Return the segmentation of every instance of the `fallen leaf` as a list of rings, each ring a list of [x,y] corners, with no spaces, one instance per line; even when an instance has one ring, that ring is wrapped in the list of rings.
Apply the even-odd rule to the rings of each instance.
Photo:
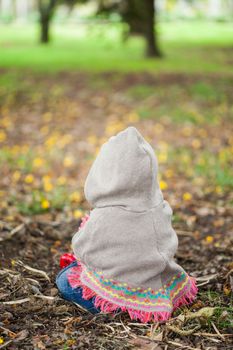
[[[186,316],[186,319],[203,318],[205,318],[207,319],[212,317],[214,313],[214,311],[218,308],[216,307],[205,307],[201,309],[196,312],[190,313],[189,312]]]

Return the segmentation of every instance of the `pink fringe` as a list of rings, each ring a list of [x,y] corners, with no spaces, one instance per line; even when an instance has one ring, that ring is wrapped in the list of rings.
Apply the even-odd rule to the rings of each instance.
[[[75,280],[75,287],[82,287],[82,295],[85,300],[88,300],[95,297],[94,303],[95,307],[100,309],[103,313],[111,313],[120,310],[124,312],[128,312],[129,316],[130,316],[131,320],[140,320],[143,324],[151,321],[158,322],[162,323],[167,321],[171,316],[171,312],[147,312],[145,311],[132,309],[127,307],[119,306],[115,304],[110,302],[102,297],[98,295],[92,290],[81,282],[80,278],[78,278],[76,273]],[[184,305],[190,304],[195,298],[198,290],[197,288],[195,278],[190,277],[191,286],[188,292],[184,292],[184,294],[180,296],[175,300],[173,302],[173,308],[174,310]],[[79,264],[78,271],[76,266],[76,272],[81,273],[82,268]],[[69,278],[72,285],[72,273]]]
[[[187,305],[193,302],[196,297],[198,290],[197,285],[196,287],[196,282],[195,278],[191,277],[189,277],[189,281],[191,282],[191,286],[189,291],[185,293],[177,299],[178,300],[173,301],[173,305],[174,309],[175,310],[180,307],[184,305]]]
[[[150,321],[163,322],[169,319],[172,313],[168,312],[148,312],[140,310],[135,310],[127,307],[119,306],[110,302],[98,295],[95,298],[94,304],[96,308],[100,308],[101,311],[105,313],[110,313],[119,310],[119,309],[124,312],[128,312],[129,316],[130,316],[131,320],[135,320],[139,319],[142,323],[146,323]]]

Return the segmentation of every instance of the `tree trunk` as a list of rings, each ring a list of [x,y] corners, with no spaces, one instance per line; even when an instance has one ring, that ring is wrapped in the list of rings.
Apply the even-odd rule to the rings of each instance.
[[[40,42],[44,44],[48,43],[50,41],[49,30],[49,26],[50,22],[49,17],[44,16],[46,17],[42,18],[41,17],[40,24],[40,31],[41,29],[40,38]]]
[[[55,8],[57,4],[57,0],[39,0],[38,5],[39,5],[40,19],[40,42],[44,44],[46,44],[50,41],[50,37],[49,32],[51,19],[52,19]]]
[[[155,30],[156,25],[156,11],[154,3],[154,0],[144,0],[145,12],[146,21],[145,22],[145,30],[144,34],[146,41],[147,46],[146,49],[146,56],[149,57],[155,57],[159,58],[163,56],[158,46],[157,33]]]
[[[146,41],[146,57],[161,57],[162,55],[158,45],[157,39],[157,35],[155,30],[156,26],[156,16],[154,0],[123,0],[122,4],[121,13],[123,19],[129,26],[129,34],[136,34],[140,35],[144,37]]]

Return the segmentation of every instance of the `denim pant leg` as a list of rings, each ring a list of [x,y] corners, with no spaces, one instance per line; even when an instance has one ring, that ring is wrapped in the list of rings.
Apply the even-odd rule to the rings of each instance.
[[[95,314],[100,312],[100,310],[95,307],[94,304],[94,297],[88,300],[83,299],[82,294],[82,287],[72,288],[70,285],[68,281],[67,276],[68,273],[70,268],[74,266],[78,266],[76,260],[69,265],[65,268],[61,270],[57,276],[56,280],[56,284],[63,298],[69,301],[74,302],[78,304],[92,313]]]

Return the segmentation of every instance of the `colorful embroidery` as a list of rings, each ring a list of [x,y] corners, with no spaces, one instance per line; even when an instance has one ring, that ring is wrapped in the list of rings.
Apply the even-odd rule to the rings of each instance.
[[[143,322],[147,322],[152,320],[157,321],[165,321],[170,317],[173,310],[181,305],[190,303],[195,297],[197,292],[197,288],[194,279],[190,277],[184,272],[182,272],[172,278],[168,283],[158,290],[154,291],[150,288],[144,289],[139,287],[135,288],[131,288],[127,283],[119,283],[111,279],[107,279],[102,276],[101,271],[94,271],[89,269],[79,261],[78,266],[71,268],[68,278],[69,283],[73,288],[82,287],[83,291],[83,299],[89,299],[95,296],[95,306],[100,308],[102,312],[110,312],[121,309],[123,311],[127,311],[132,319],[138,319]]]

